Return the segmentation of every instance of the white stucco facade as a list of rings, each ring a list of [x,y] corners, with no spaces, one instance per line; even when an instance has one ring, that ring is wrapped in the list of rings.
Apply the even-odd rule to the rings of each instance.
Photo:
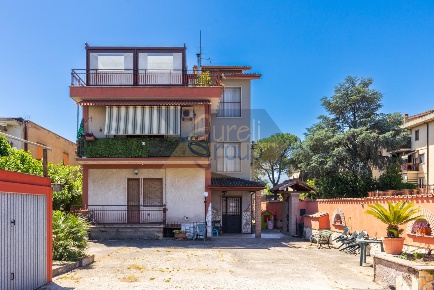
[[[88,175],[89,185],[89,197],[88,201],[89,207],[100,205],[106,206],[105,209],[113,208],[114,205],[122,206],[127,205],[127,178],[163,178],[163,201],[167,208],[166,218],[167,222],[204,221],[204,201],[203,194],[205,187],[205,170],[198,168],[167,168],[165,169],[139,169],[139,173],[135,175],[132,169],[89,169]]]

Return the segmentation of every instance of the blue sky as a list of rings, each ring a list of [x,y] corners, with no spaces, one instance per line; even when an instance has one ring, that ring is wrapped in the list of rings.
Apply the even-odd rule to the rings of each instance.
[[[292,133],[302,138],[305,130],[317,121],[317,116],[324,113],[319,98],[332,95],[334,87],[349,75],[374,78],[373,87],[384,94],[382,113],[398,112],[414,114],[434,108],[434,1],[253,1],[211,1],[127,0],[121,1],[101,0],[64,2],[56,0],[38,1],[2,1],[0,12],[0,88],[0,117],[25,117],[73,141],[76,134],[76,105],[69,97],[70,69],[85,67],[84,41],[95,46],[183,46],[186,42],[189,68],[196,64],[195,54],[199,51],[199,31],[202,31],[203,58],[203,64],[222,65],[251,65],[253,72],[262,73],[262,78],[252,82],[252,108],[266,110],[282,132]]]

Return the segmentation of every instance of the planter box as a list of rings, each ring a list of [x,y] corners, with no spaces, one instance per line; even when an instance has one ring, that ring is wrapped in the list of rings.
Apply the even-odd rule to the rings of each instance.
[[[392,287],[395,289],[434,289],[433,285],[434,281],[434,266],[428,266],[422,263],[418,263],[398,258],[394,256],[382,253],[373,254],[374,262],[374,281],[383,286]]]

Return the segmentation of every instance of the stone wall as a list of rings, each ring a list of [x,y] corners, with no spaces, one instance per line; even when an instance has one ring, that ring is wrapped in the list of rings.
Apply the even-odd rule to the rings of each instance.
[[[374,281],[383,286],[398,289],[434,289],[434,276],[432,275],[434,272],[434,266],[430,266],[413,262],[382,253],[374,254]]]

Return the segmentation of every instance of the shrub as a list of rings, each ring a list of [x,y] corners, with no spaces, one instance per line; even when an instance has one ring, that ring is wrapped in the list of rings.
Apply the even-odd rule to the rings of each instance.
[[[62,190],[58,192],[53,192],[53,210],[59,210],[62,206],[65,211],[69,211],[72,205],[78,205],[82,203],[82,174],[80,166],[66,166],[60,163],[56,164],[49,163],[48,174],[51,179],[51,183],[61,184]]]
[[[81,217],[59,211],[53,211],[53,260],[73,260],[85,256],[84,250],[87,246],[87,232],[89,224]]]

